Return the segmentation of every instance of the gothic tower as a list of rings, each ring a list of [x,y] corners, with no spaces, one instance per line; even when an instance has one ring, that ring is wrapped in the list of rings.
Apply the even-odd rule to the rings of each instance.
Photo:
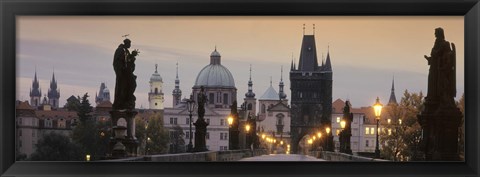
[[[95,101],[97,105],[104,101],[110,101],[110,94],[109,90],[104,82],[102,82],[99,90],[98,94],[96,94]]]
[[[256,102],[255,93],[253,91],[253,87],[252,89],[253,83],[251,79],[251,64],[250,66],[250,75],[248,83],[248,91],[249,92],[245,93],[245,97],[244,100],[246,105],[247,111],[251,113],[252,115],[256,115]]]
[[[41,105],[41,90],[39,86],[39,82],[37,78],[37,74],[35,70],[35,74],[34,79],[32,82],[32,88],[30,90],[30,102],[32,107],[37,108]]]
[[[151,109],[158,109],[163,110],[164,106],[163,105],[164,99],[164,95],[162,91],[163,82],[162,78],[158,72],[157,70],[158,66],[156,63],[155,67],[155,71],[152,75],[150,79],[150,92],[148,93],[149,107]]]
[[[173,104],[172,104],[174,108],[177,105],[181,102],[182,91],[181,91],[179,86],[180,82],[178,75],[178,61],[176,64],[176,75],[175,84],[175,88],[172,93],[173,99]]]
[[[55,76],[53,72],[51,83],[50,81],[50,87],[48,91],[48,104],[50,104],[53,110],[59,108],[59,105],[60,91],[61,90],[57,89],[57,81],[55,80]]]
[[[291,125],[292,147],[292,153],[298,153],[298,144],[303,137],[304,136],[321,130],[325,131],[327,127],[331,128],[332,96],[332,74],[333,76],[329,52],[328,52],[325,64],[320,66],[318,65],[315,39],[315,35],[305,35],[304,32],[299,59],[297,66],[292,62],[290,74],[291,104]],[[331,150],[333,147],[333,136],[330,134],[328,143],[324,144],[324,149]]]

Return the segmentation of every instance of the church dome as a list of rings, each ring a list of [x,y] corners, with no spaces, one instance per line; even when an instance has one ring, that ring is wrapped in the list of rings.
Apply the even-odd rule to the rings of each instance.
[[[105,93],[109,93],[109,90],[106,86],[105,89],[102,91]]]
[[[215,49],[210,56],[211,60],[210,64],[206,66],[201,70],[197,76],[195,84],[196,87],[204,86],[205,87],[235,87],[234,79],[233,76],[229,70],[220,63],[220,59],[221,57],[217,50]]]

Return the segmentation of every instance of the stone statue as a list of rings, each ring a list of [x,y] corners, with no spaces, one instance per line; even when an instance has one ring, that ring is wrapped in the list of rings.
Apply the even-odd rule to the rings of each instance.
[[[430,66],[428,80],[428,88],[427,99],[437,102],[441,102],[444,104],[454,104],[454,98],[456,94],[455,76],[456,66],[456,49],[454,44],[452,42],[450,49],[450,43],[445,40],[444,32],[442,28],[435,28],[435,35],[436,39],[432,49],[430,57],[424,56],[427,60]]]
[[[197,96],[198,111],[198,115],[199,119],[203,119],[205,114],[205,105],[207,101],[207,98],[204,92],[204,88],[205,87],[201,86],[201,89],[198,95]]]
[[[135,49],[131,54],[129,50],[131,46],[131,42],[129,39],[125,39],[122,44],[119,45],[115,52],[114,56],[113,65],[116,76],[115,91],[114,101],[113,105],[113,109],[119,110],[126,109],[135,109],[135,102],[136,98],[133,94],[136,88],[136,80],[137,76],[133,74],[135,67],[135,61],[139,51]]]

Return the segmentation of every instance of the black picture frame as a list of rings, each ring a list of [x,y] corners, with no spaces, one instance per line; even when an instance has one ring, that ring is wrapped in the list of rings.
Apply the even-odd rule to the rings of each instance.
[[[299,0],[207,0],[203,1],[185,0],[163,0],[159,1],[143,0],[107,0],[103,1],[87,0],[0,0],[1,24],[0,65],[1,69],[0,86],[0,173],[4,176],[121,176],[334,176],[473,176],[479,176],[479,117],[478,111],[480,98],[478,94],[479,77],[480,41],[480,5],[479,0]],[[258,15],[342,15],[409,15],[420,16],[433,15],[437,16],[448,15],[464,16],[465,22],[465,61],[466,141],[466,158],[464,162],[416,162],[400,163],[378,162],[323,162],[319,163],[307,162],[227,162],[223,163],[219,162],[198,163],[188,162],[177,163],[109,162],[15,162],[15,110],[16,68],[15,63],[16,49],[16,22],[15,17],[21,15],[101,15]]]

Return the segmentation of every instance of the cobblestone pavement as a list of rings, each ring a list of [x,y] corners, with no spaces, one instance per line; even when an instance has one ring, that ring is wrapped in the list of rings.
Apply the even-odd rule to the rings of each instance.
[[[268,155],[265,155],[245,158],[238,161],[324,161],[326,160],[316,158],[311,156],[306,155],[294,154],[272,154]]]

